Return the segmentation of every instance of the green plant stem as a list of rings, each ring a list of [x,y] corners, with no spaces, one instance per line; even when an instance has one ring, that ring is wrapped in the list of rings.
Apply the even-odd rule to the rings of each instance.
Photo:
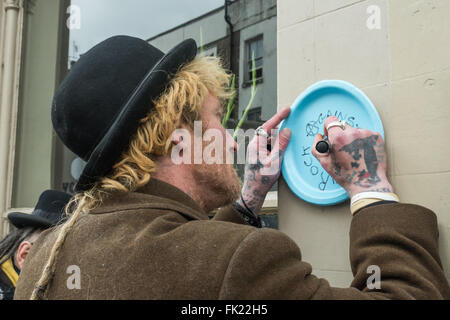
[[[202,26],[200,26],[200,54],[203,55],[204,49],[203,41],[203,37]]]
[[[225,128],[227,128],[227,122],[229,119],[234,108],[235,90],[235,76],[233,73],[231,84],[231,91],[232,95],[229,100],[227,106],[227,112],[225,116],[222,121],[222,126]]]
[[[246,119],[249,111],[251,107],[257,91],[256,86],[256,68],[255,63],[254,52],[252,52],[252,79],[251,96],[250,100],[248,104],[245,109],[244,113],[235,129],[233,138],[236,140],[237,136],[237,131],[239,130]]]

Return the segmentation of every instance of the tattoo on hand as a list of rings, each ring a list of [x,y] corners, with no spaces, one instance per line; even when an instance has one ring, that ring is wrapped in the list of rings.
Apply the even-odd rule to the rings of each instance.
[[[256,164],[250,164],[249,166],[249,170],[253,171],[254,172],[259,170],[263,168],[264,166],[259,159],[258,159]]]
[[[266,176],[263,176],[262,179],[262,184],[266,185],[271,183],[270,178]]]
[[[331,157],[332,161],[335,171],[335,175],[337,176],[341,176],[341,166],[337,163],[335,154],[334,149],[335,151],[335,146],[336,145],[332,144],[331,149]]]
[[[358,160],[360,160],[362,156],[360,152],[362,149],[364,152],[364,160],[367,171],[364,169],[358,173],[358,180],[355,184],[365,188],[371,187],[381,181],[377,174],[379,160],[377,157],[377,153],[374,148],[376,144],[378,139],[378,135],[373,135],[366,138],[358,139],[340,149],[339,152],[346,152],[350,154],[356,162],[352,162],[351,164],[353,168],[359,168]],[[340,167],[339,170],[340,173]]]
[[[246,169],[246,176],[247,176],[249,181],[256,181],[256,172],[263,168],[264,166],[259,159],[258,159],[256,164],[248,164],[248,166]]]
[[[353,168],[359,168],[360,165],[356,162],[351,162],[352,169]]]
[[[392,189],[390,188],[378,188],[374,189],[371,189],[366,192],[382,192],[391,193],[392,191]]]
[[[260,197],[261,196],[261,192],[259,190],[255,189],[254,191],[253,189],[253,195]]]

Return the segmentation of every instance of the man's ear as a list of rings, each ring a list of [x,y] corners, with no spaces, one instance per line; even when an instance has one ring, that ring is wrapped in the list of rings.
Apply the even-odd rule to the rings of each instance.
[[[183,142],[184,140],[183,135],[181,131],[177,131],[179,132],[173,134],[172,137],[172,144],[175,146],[179,146],[180,149],[184,148],[183,147]]]
[[[172,143],[174,146],[178,146],[179,149],[183,149],[186,147],[190,147],[191,136],[192,132],[191,134],[192,129],[187,125],[183,122],[182,122],[179,127],[172,134]]]
[[[29,251],[31,249],[32,245],[32,243],[28,241],[22,241],[17,250],[16,255],[17,267],[21,270],[22,268]]]

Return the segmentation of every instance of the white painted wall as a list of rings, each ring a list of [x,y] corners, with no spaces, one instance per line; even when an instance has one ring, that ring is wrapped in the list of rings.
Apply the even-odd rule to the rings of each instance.
[[[446,0],[278,0],[278,108],[290,105],[301,92],[316,81],[327,79],[340,79],[348,81],[362,89],[374,103],[382,119],[384,125],[388,155],[388,176],[402,202],[419,204],[432,209],[438,216],[440,238],[439,243],[442,262],[448,278],[450,277],[450,148],[440,138],[450,136],[450,42],[450,1]],[[347,287],[352,279],[349,261],[349,242],[348,235],[351,218],[348,202],[335,206],[323,208],[309,204],[297,198],[283,180],[279,187],[279,229],[294,239],[301,248],[304,260],[312,264],[314,273],[329,280],[334,286]],[[373,5],[380,9],[381,28],[373,30],[367,29],[368,7]]]
[[[199,47],[201,43],[200,36],[202,32],[203,44],[207,44],[226,37],[227,25],[224,19],[224,8],[214,13],[203,18],[171,31],[160,36],[157,36],[150,41],[151,44],[164,52],[166,52],[185,39],[189,38],[193,38]]]

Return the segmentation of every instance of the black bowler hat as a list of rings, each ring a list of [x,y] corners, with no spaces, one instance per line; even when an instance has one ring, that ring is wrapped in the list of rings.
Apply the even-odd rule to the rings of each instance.
[[[71,195],[66,193],[54,190],[45,190],[40,196],[37,204],[31,215],[29,214],[18,212],[13,212],[8,214],[8,219],[14,226],[18,228],[33,227],[42,229],[46,229],[56,225],[56,224],[64,219],[64,208],[71,198]]]
[[[129,144],[131,137],[136,133],[141,119],[145,117],[153,106],[151,102],[162,94],[172,77],[182,65],[193,60],[198,52],[195,40],[187,39],[165,54],[142,39],[126,36],[115,36],[100,43],[81,56],[56,91],[52,107],[52,120],[55,131],[67,147],[87,163],[75,187],[76,191],[88,190],[99,178],[107,175]]]

